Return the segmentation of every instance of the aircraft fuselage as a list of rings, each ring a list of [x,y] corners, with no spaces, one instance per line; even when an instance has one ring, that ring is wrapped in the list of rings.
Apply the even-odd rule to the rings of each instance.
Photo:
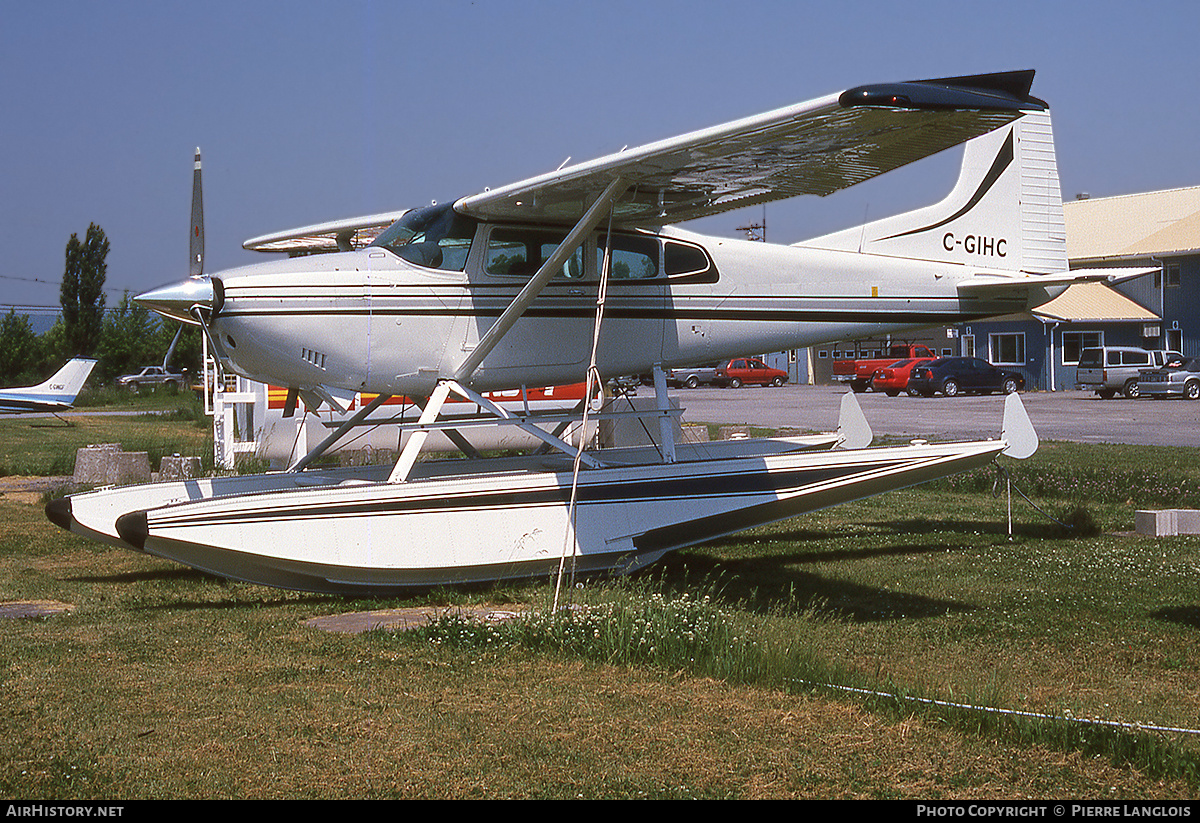
[[[956,289],[960,281],[988,271],[981,267],[707,237],[672,229],[657,235],[643,232],[615,235],[597,359],[602,376],[631,374],[755,353],[787,350],[840,340],[897,333],[1023,310],[1029,301],[1025,290],[978,299]],[[470,247],[446,254],[442,269],[414,264],[381,246],[260,264],[221,273],[223,300],[210,328],[235,371],[264,382],[399,394],[428,394],[439,378],[450,377],[525,282],[540,250],[554,242],[554,229],[478,224]],[[582,379],[590,358],[603,251],[600,233],[590,238],[483,362],[469,382],[479,391],[575,382]]]

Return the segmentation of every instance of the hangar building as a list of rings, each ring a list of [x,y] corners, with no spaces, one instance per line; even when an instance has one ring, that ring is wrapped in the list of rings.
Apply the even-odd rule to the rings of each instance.
[[[1083,196],[1064,204],[1068,258],[1072,269],[1096,268],[1145,269],[1145,273],[1112,284],[1078,284],[1032,313],[959,326],[959,353],[980,355],[995,364],[1024,369],[1029,387],[1053,391],[1073,388],[1079,351],[1088,346],[1109,345],[1180,351],[1188,355],[1200,355],[1200,186],[1096,199]]]

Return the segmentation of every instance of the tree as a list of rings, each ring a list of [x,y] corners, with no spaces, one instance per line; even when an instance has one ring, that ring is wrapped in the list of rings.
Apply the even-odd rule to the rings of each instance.
[[[60,294],[66,347],[72,355],[91,355],[100,340],[105,300],[106,257],[109,250],[109,242],[101,228],[92,222],[87,231],[85,239],[81,244],[76,234],[72,235],[66,246],[66,264]]]
[[[36,373],[40,364],[41,346],[37,336],[34,332],[27,315],[17,315],[13,309],[0,319],[0,381],[5,385],[11,385]]]
[[[159,345],[157,338],[160,325],[147,309],[132,301],[126,291],[119,304],[104,315],[100,337],[95,349],[100,361],[102,380],[160,362],[166,350]]]

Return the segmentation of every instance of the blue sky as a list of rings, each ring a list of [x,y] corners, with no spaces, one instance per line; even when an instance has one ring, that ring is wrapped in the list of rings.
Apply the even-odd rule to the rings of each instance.
[[[319,221],[446,201],[553,169],[570,156],[574,162],[861,84],[1029,68],[1038,70],[1033,93],[1051,104],[1064,197],[1087,191],[1094,197],[1200,184],[1200,100],[1200,5],[1193,2],[1025,2],[982,4],[914,0],[905,3],[606,0],[599,2],[342,0],[338,2],[8,2],[0,10],[0,304],[57,306],[66,241],[95,221],[109,236],[108,300],[186,277],[192,150],[203,150],[208,272],[262,259],[240,247],[246,237]],[[792,242],[935,201],[949,191],[958,158],[940,156],[828,198],[810,198],[766,207],[769,241]],[[701,221],[696,230],[731,236],[764,214],[760,208]]]

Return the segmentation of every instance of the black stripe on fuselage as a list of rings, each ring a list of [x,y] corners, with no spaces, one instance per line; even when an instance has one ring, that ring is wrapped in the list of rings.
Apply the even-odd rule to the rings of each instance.
[[[834,302],[849,302],[855,298],[838,297],[811,298],[827,305],[808,308],[771,307],[772,302],[802,303],[802,298],[779,299],[763,296],[726,299],[723,306],[709,308],[683,305],[658,297],[611,302],[605,309],[607,318],[681,322],[697,320],[722,321],[795,322],[836,322],[877,323],[883,321],[910,324],[948,324],[971,321],[1025,306],[1024,298],[1015,298],[998,306],[999,301],[990,301],[990,308],[977,310],[963,309],[957,296],[910,297],[889,301],[869,309],[832,307],[827,304]],[[507,305],[499,302],[491,307],[472,303],[465,306],[393,307],[385,306],[267,307],[238,307],[227,304],[222,318],[362,316],[389,317],[498,317]],[[551,298],[535,304],[525,311],[524,316],[542,319],[595,319],[595,306],[586,304],[560,305]],[[910,305],[914,301],[933,305],[925,309],[906,309],[897,304]],[[746,308],[730,307],[730,302],[754,305]]]
[[[457,510],[510,509],[566,505],[569,501],[570,487],[557,486],[520,490],[493,490],[455,495],[443,491],[426,496],[374,501],[365,500],[279,507],[253,506],[253,499],[246,499],[237,511],[210,514],[181,512],[179,517],[172,517],[171,508],[147,514],[153,519],[150,528],[162,528],[259,522],[268,522],[284,517],[290,520],[446,512]],[[920,462],[894,458],[832,467],[815,467],[765,472],[738,472],[648,480],[617,480],[588,484],[585,477],[578,491],[578,505],[607,504],[623,505],[659,500],[751,496],[784,491],[792,491],[808,486],[891,469]]]

